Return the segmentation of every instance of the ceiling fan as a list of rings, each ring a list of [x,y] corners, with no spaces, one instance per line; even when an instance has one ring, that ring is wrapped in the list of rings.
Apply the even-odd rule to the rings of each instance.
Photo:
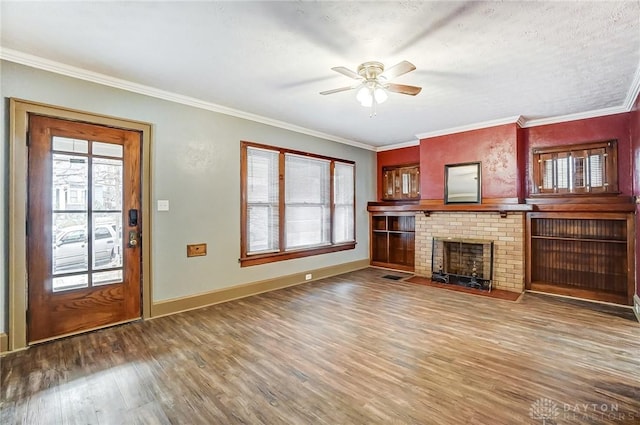
[[[403,75],[416,69],[414,65],[407,61],[403,61],[385,70],[384,65],[376,61],[369,61],[359,65],[356,72],[344,67],[334,67],[330,69],[360,82],[353,85],[320,92],[322,96],[345,91],[358,89],[356,97],[362,106],[374,108],[376,104],[380,104],[387,100],[388,96],[387,92],[391,92],[415,96],[423,89],[421,87],[391,83],[390,79]]]

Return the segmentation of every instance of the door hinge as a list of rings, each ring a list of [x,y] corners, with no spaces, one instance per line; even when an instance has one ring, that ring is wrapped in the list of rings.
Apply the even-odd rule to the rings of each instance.
[[[25,236],[28,236],[29,234],[29,224],[28,219],[25,223]]]

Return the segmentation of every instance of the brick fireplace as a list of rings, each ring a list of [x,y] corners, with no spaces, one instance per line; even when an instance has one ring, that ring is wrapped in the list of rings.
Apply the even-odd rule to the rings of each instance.
[[[432,274],[432,261],[433,237],[440,238],[469,239],[489,241],[494,241],[493,288],[519,292],[524,291],[525,271],[525,253],[524,249],[525,231],[525,214],[521,212],[509,212],[504,218],[496,212],[471,212],[457,211],[453,212],[431,212],[428,217],[422,213],[416,213],[415,220],[415,274],[431,278]]]

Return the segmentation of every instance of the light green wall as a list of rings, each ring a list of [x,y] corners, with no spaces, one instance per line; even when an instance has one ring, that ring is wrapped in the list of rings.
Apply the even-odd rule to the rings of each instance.
[[[95,113],[148,122],[153,125],[151,148],[152,198],[152,247],[153,297],[156,301],[207,292],[212,290],[369,258],[368,221],[365,202],[375,199],[375,153],[370,151],[238,118],[55,74],[5,61],[1,63],[1,92],[3,103],[0,113],[4,140],[0,163],[3,177],[1,223],[3,270],[0,282],[0,331],[6,331],[8,295],[8,147],[8,98],[12,97]],[[240,140],[286,147],[356,161],[356,228],[357,248],[352,250],[244,268],[240,268],[238,261],[240,250]],[[186,258],[187,243],[208,243],[208,255],[204,257]],[[158,212],[155,208],[157,199],[170,200],[170,212]]]

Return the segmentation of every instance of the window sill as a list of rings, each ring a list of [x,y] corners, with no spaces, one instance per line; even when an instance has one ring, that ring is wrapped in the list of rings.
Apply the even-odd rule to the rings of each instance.
[[[241,267],[251,266],[293,259],[347,250],[355,249],[356,243],[355,241],[341,244],[308,249],[292,251],[273,253],[257,254],[240,258],[239,260]]]

